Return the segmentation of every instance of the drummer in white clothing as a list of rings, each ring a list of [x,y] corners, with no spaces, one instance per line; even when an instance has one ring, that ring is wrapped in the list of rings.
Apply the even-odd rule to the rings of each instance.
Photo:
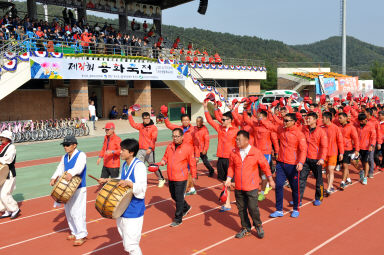
[[[77,139],[73,136],[67,136],[61,144],[62,144],[66,153],[62,158],[56,170],[51,179],[50,184],[52,186],[54,185],[58,177],[62,176],[66,172],[65,180],[70,181],[73,176],[78,175],[82,180],[77,190],[65,205],[65,213],[71,233],[67,238],[67,240],[74,240],[73,246],[81,246],[86,240],[88,234],[86,226],[86,154],[77,149]]]
[[[15,188],[16,180],[16,172],[15,168],[16,154],[16,149],[13,143],[12,136],[12,132],[5,130],[0,135],[0,164],[8,166],[9,172],[4,183],[0,187],[0,212],[2,212],[1,218],[5,218],[9,217],[13,219],[17,218],[20,214],[20,210],[16,201],[13,199],[12,194]]]
[[[132,192],[133,194],[132,199],[128,207],[124,212],[121,217],[117,218],[117,224],[118,230],[123,240],[124,249],[131,255],[141,255],[142,253],[139,244],[141,237],[143,223],[143,219],[145,208],[145,204],[144,200],[147,187],[147,170],[145,164],[136,158],[137,153],[139,150],[139,144],[137,140],[133,139],[126,139],[121,142],[121,159],[125,161],[121,170],[121,181],[119,182],[119,186],[132,188]],[[99,179],[100,184],[107,182],[110,179]]]

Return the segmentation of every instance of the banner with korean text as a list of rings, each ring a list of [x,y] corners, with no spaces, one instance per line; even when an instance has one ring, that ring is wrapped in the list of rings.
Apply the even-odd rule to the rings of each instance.
[[[185,80],[188,75],[188,65],[178,64],[170,64],[147,62],[136,62],[128,60],[127,61],[118,59],[114,60],[87,60],[64,58],[60,58],[30,57],[31,75],[31,79],[80,79],[103,80]]]

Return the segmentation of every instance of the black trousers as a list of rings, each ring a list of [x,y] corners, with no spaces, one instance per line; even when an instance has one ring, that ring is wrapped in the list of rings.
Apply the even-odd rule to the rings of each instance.
[[[307,179],[310,172],[311,170],[316,180],[316,186],[315,199],[318,200],[322,201],[323,199],[324,190],[322,174],[322,167],[321,165],[317,165],[318,160],[313,159],[309,159],[307,158],[305,163],[304,163],[302,171],[300,173],[300,181],[299,179],[300,187],[300,201],[303,201],[302,200],[306,186]]]
[[[182,222],[183,213],[189,210],[190,206],[185,200],[184,198],[184,194],[186,189],[187,181],[169,181],[169,190],[171,194],[172,199],[176,202],[176,210],[174,220],[176,222]]]
[[[208,172],[213,174],[214,172],[214,168],[213,168],[208,160],[208,158],[206,154],[204,154],[200,153],[200,158],[202,159],[203,163],[205,166],[205,167],[210,171]]]
[[[101,176],[101,178],[119,178],[119,168],[108,168],[104,166],[103,165]]]
[[[241,221],[241,226],[246,229],[250,231],[252,226],[249,218],[248,213],[249,213],[252,219],[254,226],[261,226],[262,224],[260,217],[260,214],[258,204],[258,189],[257,189],[249,191],[235,190],[236,206],[237,204],[238,209],[238,213],[240,217]]]
[[[376,166],[380,167],[384,167],[384,146],[383,146],[384,144],[381,144],[381,148],[379,151],[377,148],[377,144],[376,147],[374,155],[374,161],[376,165]],[[379,157],[381,153],[382,157],[383,155],[383,159],[380,161]]]

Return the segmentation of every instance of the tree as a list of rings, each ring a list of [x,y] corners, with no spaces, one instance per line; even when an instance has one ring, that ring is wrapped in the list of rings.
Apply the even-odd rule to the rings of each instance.
[[[372,75],[374,82],[374,88],[379,89],[384,89],[384,63],[380,63],[376,61],[375,61],[372,67]]]

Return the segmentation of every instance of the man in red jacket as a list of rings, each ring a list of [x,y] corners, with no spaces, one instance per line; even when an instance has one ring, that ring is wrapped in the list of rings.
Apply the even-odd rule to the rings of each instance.
[[[259,167],[267,177],[271,187],[275,186],[268,162],[260,150],[256,149],[253,145],[249,144],[249,132],[242,130],[238,131],[236,140],[237,148],[233,149],[230,155],[229,160],[228,176],[225,184],[228,189],[231,185],[231,181],[235,176],[235,196],[241,222],[242,230],[236,234],[235,238],[242,238],[251,234],[251,223],[249,219],[248,213],[250,214],[258,236],[260,239],[264,237],[264,232],[260,216],[258,204],[259,174]]]
[[[368,123],[367,117],[365,113],[359,113],[358,118],[360,125],[357,129],[358,134],[359,138],[360,150],[361,161],[364,169],[359,172],[360,177],[360,181],[365,185],[367,184],[367,179],[369,171],[369,161],[370,153],[375,150],[376,138],[376,134],[375,127],[372,125]]]
[[[187,184],[188,174],[189,170],[191,174],[194,182],[195,182],[197,176],[196,171],[196,161],[194,155],[194,149],[190,143],[186,143],[183,141],[184,137],[184,133],[182,129],[176,127],[172,132],[173,143],[169,144],[159,165],[167,165],[167,171],[169,182],[169,188],[172,198],[176,203],[176,210],[174,219],[170,226],[175,227],[179,226],[182,222],[183,216],[186,216],[191,209],[191,206],[185,201],[184,196]]]
[[[273,218],[284,216],[283,209],[283,190],[286,179],[287,179],[292,190],[293,208],[291,215],[291,217],[296,218],[299,216],[299,198],[300,194],[299,187],[299,173],[302,169],[305,162],[307,149],[307,143],[304,135],[296,124],[297,119],[295,113],[289,113],[284,116],[284,126],[276,126],[265,120],[261,120],[261,123],[271,130],[277,133],[280,144],[276,167],[276,211],[269,216]]]
[[[214,121],[208,111],[208,102],[204,100],[203,104],[205,113],[206,121],[216,130],[218,134],[217,157],[218,157],[217,166],[218,179],[224,183],[227,178],[227,174],[229,163],[229,156],[232,150],[236,145],[236,137],[238,130],[238,128],[231,125],[233,118],[231,112],[227,112],[223,114],[221,121],[223,121],[221,125]],[[220,211],[224,212],[231,210],[230,197],[230,193],[228,189],[227,201],[224,206],[221,207]]]
[[[384,137],[380,143],[382,145],[380,146],[381,148],[380,150],[383,157],[381,161],[380,160],[377,155],[376,163],[377,167],[380,171],[383,171],[384,165]],[[380,130],[383,137],[384,131],[384,111],[379,111],[378,116],[379,123],[380,125]]]
[[[182,114],[181,117],[181,126],[171,123],[167,117],[164,118],[164,122],[167,128],[171,129],[169,130],[174,130],[175,128],[179,128],[183,130],[184,142],[184,143],[188,143],[195,149],[197,145],[194,144],[195,141],[193,137],[193,133],[194,129],[192,125],[190,123],[190,118],[188,114]],[[189,178],[186,190],[186,195],[194,195],[197,193],[192,182],[191,181],[191,177],[189,177]],[[198,161],[199,155],[197,151],[194,151],[195,160]]]
[[[332,194],[335,190],[333,186],[334,176],[334,172],[337,164],[337,160],[341,161],[343,160],[344,148],[343,137],[339,128],[339,127],[332,123],[332,113],[326,111],[322,116],[323,124],[322,128],[323,128],[327,136],[328,140],[328,149],[327,158],[325,159],[325,163],[327,172],[328,186],[327,190],[325,191],[325,195],[328,196]]]
[[[158,133],[158,129],[154,124],[150,117],[150,114],[147,112],[142,113],[142,118],[143,122],[142,124],[138,124],[133,120],[131,107],[128,111],[128,119],[131,126],[139,131],[139,150],[136,157],[145,164],[145,160],[149,164],[155,163],[155,146],[157,138]],[[155,172],[158,178],[159,184],[158,182],[158,187],[163,187],[165,183],[165,180],[160,170]]]
[[[374,116],[372,107],[368,109],[366,109],[366,113],[368,121],[368,124],[370,124],[373,126],[374,126],[376,134],[376,150],[370,152],[369,162],[370,166],[368,177],[373,179],[373,175],[375,167],[375,162],[374,157],[375,159],[375,154],[378,154],[378,150],[379,152],[381,150],[381,146],[382,136],[381,131],[380,124],[376,117]]]
[[[352,182],[349,176],[349,166],[353,155],[353,158],[357,158],[359,155],[360,146],[359,145],[359,140],[356,128],[353,124],[349,123],[347,114],[343,112],[344,113],[339,113],[338,117],[340,125],[340,129],[343,136],[344,142],[344,154],[342,163],[343,165],[343,175],[342,180],[340,184],[340,190],[344,190],[347,185],[352,184]]]
[[[105,130],[106,133],[102,149],[99,154],[99,157],[97,161],[98,166],[103,158],[103,166],[101,176],[101,178],[119,178],[120,158],[121,147],[120,149],[121,138],[115,134],[115,127],[114,123],[110,122],[106,123]]]
[[[324,130],[320,127],[317,126],[318,116],[316,112],[309,112],[306,119],[306,124],[303,129],[306,139],[308,147],[307,152],[307,156],[302,170],[300,173],[300,205],[302,202],[302,200],[306,186],[307,179],[311,170],[316,180],[316,188],[314,205],[318,206],[322,203],[324,191],[323,181],[322,174],[322,166],[327,155],[327,150],[328,144],[327,137]]]
[[[214,169],[213,168],[208,160],[207,151],[208,153],[209,145],[209,132],[207,128],[203,123],[204,123],[203,119],[200,115],[196,120],[196,126],[192,128],[194,129],[192,135],[193,135],[195,150],[195,154],[197,151],[197,155],[199,155],[203,162],[205,166],[209,171],[209,177],[212,177],[214,173]]]

